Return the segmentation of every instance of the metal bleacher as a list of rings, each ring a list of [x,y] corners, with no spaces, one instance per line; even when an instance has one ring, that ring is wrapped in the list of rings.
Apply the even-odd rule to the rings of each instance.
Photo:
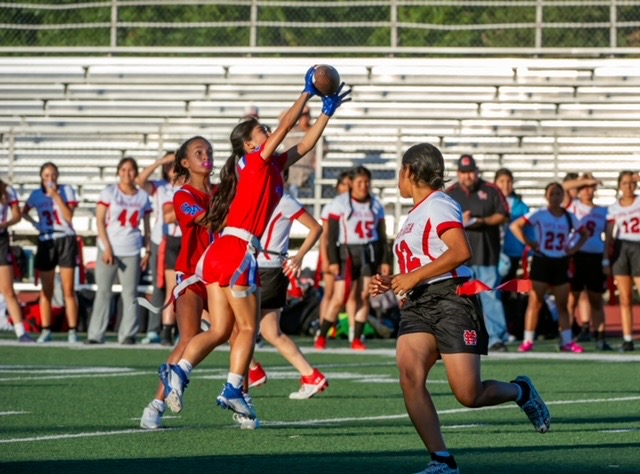
[[[58,163],[63,181],[77,187],[82,201],[77,226],[88,233],[96,233],[92,218],[97,195],[106,184],[115,181],[115,166],[122,156],[134,156],[143,167],[194,134],[204,135],[213,143],[218,164],[229,154],[228,133],[251,105],[259,108],[262,121],[273,126],[300,91],[305,70],[314,62],[333,64],[353,90],[353,101],[344,105],[325,131],[329,152],[319,165],[317,188],[301,196],[314,212],[332,196],[333,181],[342,168],[364,163],[374,171],[374,187],[396,222],[410,205],[396,194],[395,174],[402,151],[415,142],[429,141],[443,150],[451,178],[455,178],[454,162],[463,152],[475,155],[486,179],[492,179],[495,170],[506,165],[514,171],[517,189],[534,208],[543,204],[542,188],[548,181],[561,178],[567,171],[593,171],[606,183],[598,198],[603,205],[612,201],[618,170],[640,168],[640,67],[634,59],[543,59],[467,58],[445,59],[351,58],[325,59],[291,58],[0,57],[0,175],[15,184],[23,200],[38,184],[37,168],[46,160]],[[316,98],[311,104],[313,113],[319,113],[320,105]],[[15,231],[30,232],[28,224],[18,226]]]

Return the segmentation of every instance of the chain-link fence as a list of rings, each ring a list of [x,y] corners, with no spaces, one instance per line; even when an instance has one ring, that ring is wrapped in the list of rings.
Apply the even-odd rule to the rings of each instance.
[[[177,53],[228,54],[380,54],[391,55],[432,54],[507,54],[619,55],[640,54],[640,0],[582,0],[578,1],[540,0],[422,0],[368,0],[321,1],[303,0],[113,0],[89,2],[29,0],[0,4],[0,54],[62,53],[66,52],[158,54]]]

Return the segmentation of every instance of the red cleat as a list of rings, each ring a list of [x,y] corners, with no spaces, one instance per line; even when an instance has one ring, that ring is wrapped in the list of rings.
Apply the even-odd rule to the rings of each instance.
[[[259,362],[256,367],[252,369],[249,369],[249,388],[257,387],[267,383],[267,375]]]

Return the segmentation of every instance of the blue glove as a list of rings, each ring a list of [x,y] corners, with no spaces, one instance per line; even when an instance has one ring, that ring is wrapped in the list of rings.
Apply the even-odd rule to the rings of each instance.
[[[318,95],[318,91],[315,87],[313,83],[314,79],[314,74],[316,69],[315,65],[308,69],[305,75],[305,86],[302,92],[310,94],[311,97]]]
[[[323,106],[321,112],[330,117],[334,114],[337,109],[345,102],[351,101],[351,97],[346,97],[351,93],[351,89],[341,93],[342,90],[345,85],[344,81],[338,89],[334,94],[330,96],[326,96],[322,97]]]

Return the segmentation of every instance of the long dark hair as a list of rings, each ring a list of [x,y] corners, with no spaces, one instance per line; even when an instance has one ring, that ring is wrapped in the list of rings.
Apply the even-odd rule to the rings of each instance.
[[[194,136],[182,143],[182,144],[175,152],[175,157],[173,166],[174,168],[175,176],[173,181],[174,183],[183,176],[186,180],[190,179],[190,175],[189,170],[182,165],[181,161],[187,158],[187,155],[189,147],[194,141],[198,140],[202,140],[206,142],[210,146],[211,146],[210,142],[202,136]]]
[[[220,172],[220,185],[217,192],[210,201],[208,211],[203,223],[209,227],[212,232],[217,232],[223,229],[229,210],[230,204],[235,196],[238,182],[237,166],[238,162],[245,154],[244,143],[250,140],[252,132],[256,126],[260,125],[257,119],[253,118],[248,118],[235,126],[230,135],[232,153],[226,161]]]
[[[434,190],[441,190],[444,186],[447,180],[445,180],[445,168],[443,156],[438,148],[428,143],[422,143],[411,146],[405,153],[402,158],[402,168],[407,167],[411,172],[416,184],[421,183],[425,184]]]
[[[1,178],[0,180],[0,202],[1,204],[5,204],[8,200],[7,189],[7,185]]]

